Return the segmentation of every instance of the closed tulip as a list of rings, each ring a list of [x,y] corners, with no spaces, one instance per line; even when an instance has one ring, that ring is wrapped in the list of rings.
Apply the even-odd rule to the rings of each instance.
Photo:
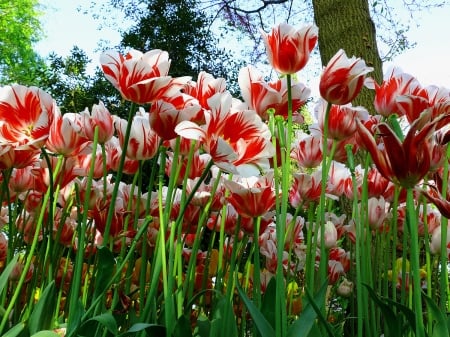
[[[343,105],[351,102],[359,93],[364,85],[365,75],[373,70],[373,68],[367,66],[364,60],[354,57],[348,58],[344,50],[341,49],[333,56],[324,70],[321,77],[319,87],[320,95],[327,101],[332,104]]]
[[[84,111],[80,112],[81,117],[80,120],[81,132],[84,136],[90,140],[94,140],[94,135],[95,127],[98,127],[98,142],[102,144],[106,143],[114,134],[114,128],[113,117],[101,101],[98,105],[94,104],[90,113],[87,108]]]
[[[153,158],[157,153],[160,140],[159,136],[156,133],[150,126],[149,114],[142,111],[142,109],[133,117],[129,142],[126,147],[126,154],[128,158],[136,160],[144,160]],[[125,140],[125,134],[128,122],[118,117],[115,121],[115,125],[117,130],[119,140],[122,150],[125,146],[124,142]]]
[[[304,68],[308,61],[311,52],[317,43],[318,37],[318,28],[314,25],[307,25],[300,29],[298,29],[286,23],[282,23],[273,28],[269,34],[262,32],[263,41],[264,41],[269,62],[276,71],[282,74],[293,74]]]

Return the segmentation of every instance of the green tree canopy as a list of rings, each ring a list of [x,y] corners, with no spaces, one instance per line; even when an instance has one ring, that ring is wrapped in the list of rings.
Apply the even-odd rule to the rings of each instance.
[[[201,10],[199,0],[147,0],[143,1],[123,0],[111,0],[110,4],[123,12],[128,20],[132,20],[134,24],[126,31],[122,32],[121,48],[134,48],[144,52],[153,49],[161,49],[168,52],[172,61],[170,71],[170,76],[192,76],[194,81],[200,71],[206,71],[218,77],[236,80],[238,71],[244,60],[238,55],[234,55],[228,50],[221,47],[217,36],[211,29],[214,17]]]
[[[17,0],[13,1],[7,0],[0,0],[0,84],[18,82],[22,84],[35,84],[36,80],[36,71],[43,65],[43,61],[34,50],[33,46],[42,36],[41,24],[39,20],[40,13],[38,0]]]

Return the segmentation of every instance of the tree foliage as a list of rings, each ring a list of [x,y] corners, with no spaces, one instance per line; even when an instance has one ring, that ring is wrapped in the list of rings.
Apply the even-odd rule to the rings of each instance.
[[[218,41],[209,30],[211,20],[197,8],[197,2],[193,0],[149,0],[145,1],[121,0],[111,0],[110,7],[95,11],[98,20],[107,20],[98,13],[111,14],[114,8],[118,8],[133,24],[121,32],[122,38],[119,46],[102,46],[102,49],[111,48],[117,48],[124,53],[131,48],[145,52],[152,49],[161,49],[169,52],[171,63],[169,74],[174,77],[181,76],[191,76],[195,81],[199,71],[208,71],[216,77],[224,77],[228,79],[234,79],[229,83],[237,83],[237,74],[241,64],[237,57],[218,47]],[[98,66],[94,75],[89,75],[87,69],[90,62],[85,52],[78,47],[74,47],[68,57],[62,57],[55,54],[48,55],[47,65],[40,73],[41,77],[40,86],[57,99],[62,111],[80,111],[97,103],[100,99],[106,103],[111,112],[118,114],[123,113],[116,107],[124,105],[122,99],[119,94],[105,78]],[[229,89],[234,93],[238,91],[237,84]]]
[[[112,113],[121,99],[117,92],[105,78],[98,67],[93,75],[89,74],[88,66],[91,61],[88,57],[85,51],[74,45],[69,56],[63,57],[53,53],[48,56],[46,66],[41,69],[39,86],[46,91],[51,94],[56,101],[62,112],[78,112],[87,108],[91,108],[93,104],[97,104],[101,100],[107,102]]]
[[[33,46],[42,36],[41,24],[39,20],[40,13],[38,0],[18,0],[14,1],[6,0],[0,0],[0,84],[15,82],[19,82],[23,84],[31,84],[35,82],[36,73],[43,64],[42,58],[34,51]]]
[[[204,12],[199,9],[196,0],[153,0],[141,1],[137,4],[132,2],[127,5],[121,0],[112,1],[115,6],[121,5],[122,10],[129,15],[133,15],[136,21],[129,31],[123,33],[121,45],[125,48],[129,47],[144,51],[152,49],[161,49],[168,52],[172,61],[169,75],[176,76],[191,76],[195,78],[200,71],[207,71],[218,77],[236,78],[238,68],[240,64],[239,59],[224,48],[219,48],[219,42],[210,28],[211,20]]]

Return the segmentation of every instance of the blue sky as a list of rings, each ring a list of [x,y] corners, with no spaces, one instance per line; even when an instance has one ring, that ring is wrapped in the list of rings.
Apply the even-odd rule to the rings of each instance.
[[[101,39],[110,41],[111,46],[117,45],[120,40],[120,35],[118,31],[111,28],[104,27],[99,32],[98,27],[99,23],[92,18],[90,14],[86,15],[77,11],[77,7],[88,8],[90,1],[86,0],[75,1],[71,0],[61,0],[57,1],[47,0],[40,0],[47,8],[47,13],[43,18],[43,22],[46,38],[37,45],[38,52],[45,56],[53,50],[60,55],[68,55],[71,48],[76,44],[88,53],[94,64],[98,64],[97,42]],[[448,17],[448,8],[444,9],[436,9],[420,13],[419,27],[412,27],[408,33],[409,39],[417,43],[416,47],[395,58],[394,62],[385,64],[387,66],[394,64],[400,66],[404,71],[416,76],[423,85],[435,84],[450,88],[450,41],[448,37],[450,30],[450,21]],[[309,86],[315,85],[309,82]]]

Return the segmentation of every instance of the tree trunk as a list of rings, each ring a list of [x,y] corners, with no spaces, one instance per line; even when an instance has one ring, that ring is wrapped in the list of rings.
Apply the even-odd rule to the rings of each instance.
[[[378,50],[376,39],[376,32],[375,27],[370,15],[368,0],[312,0],[316,25],[319,27],[319,47],[322,64],[326,65],[331,58],[340,49],[344,49],[349,57],[354,56],[364,59],[367,65],[373,67],[374,71],[368,75],[372,77],[380,84],[383,76],[382,67],[382,62]],[[365,88],[360,95],[353,101],[353,105],[361,105],[367,108],[370,112],[374,112],[373,107],[374,92]]]

